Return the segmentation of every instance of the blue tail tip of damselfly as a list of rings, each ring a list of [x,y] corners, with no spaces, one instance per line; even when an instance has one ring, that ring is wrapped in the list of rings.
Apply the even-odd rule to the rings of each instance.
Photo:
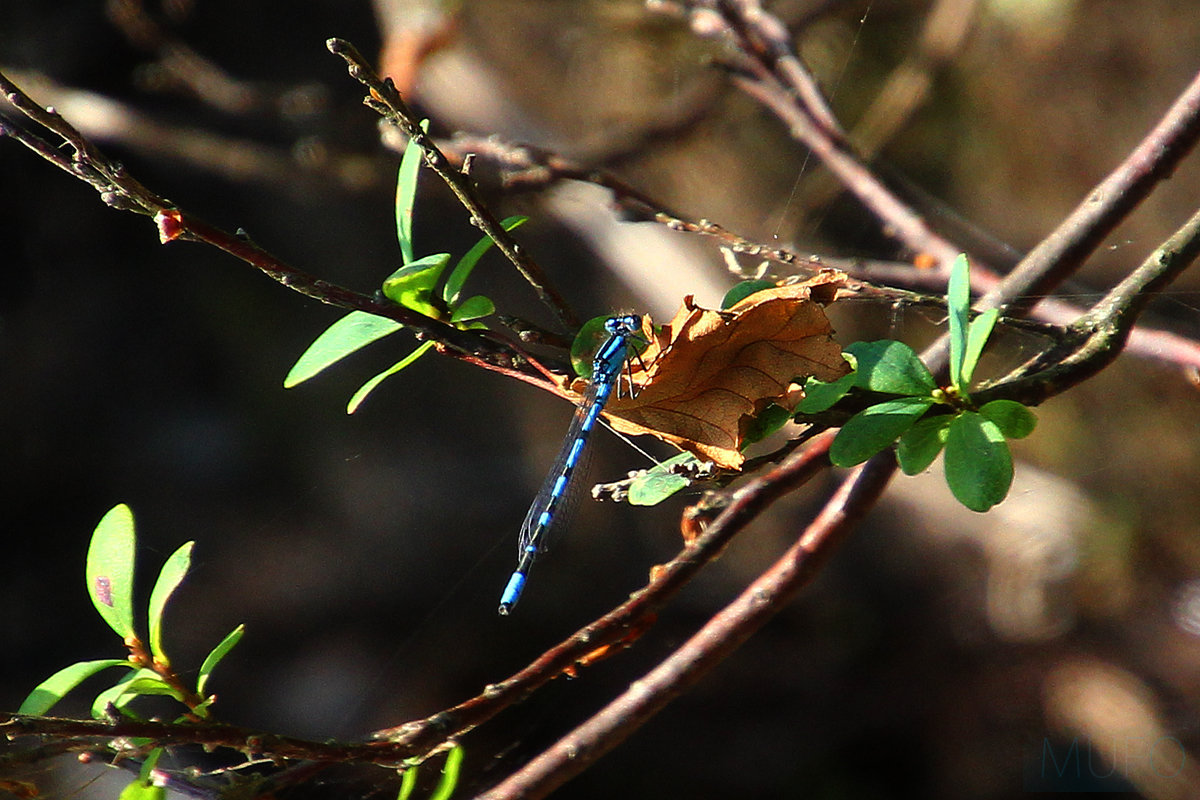
[[[526,575],[520,571],[516,571],[512,575],[509,580],[502,595],[498,610],[498,613],[503,616],[507,616],[513,609],[519,600],[526,581]]]

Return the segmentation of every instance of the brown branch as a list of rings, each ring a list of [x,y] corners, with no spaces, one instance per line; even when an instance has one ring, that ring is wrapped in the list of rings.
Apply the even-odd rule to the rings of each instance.
[[[265,757],[274,760],[304,760],[331,763],[364,763],[399,768],[413,753],[404,746],[386,742],[346,743],[317,742],[221,724],[185,724],[154,722],[79,720],[0,713],[0,733],[12,741],[25,737],[54,737],[57,752],[69,752],[95,749],[97,741],[124,738],[147,738],[161,746],[192,744],[233,749],[252,757]]]
[[[108,158],[54,109],[41,107],[0,72],[0,90],[13,108],[45,130],[59,137],[70,147],[70,153],[15,121],[0,121],[0,135],[15,139],[46,160],[95,188],[105,203],[116,208],[154,217],[163,243],[180,239],[207,244],[233,255],[287,287],[324,303],[350,310],[358,310],[394,320],[414,331],[419,338],[437,341],[444,351],[494,369],[506,370],[522,356],[512,345],[467,331],[423,315],[378,296],[368,296],[324,280],[286,264],[244,236],[228,233],[176,208],[174,204],[150,191],[120,165]]]
[[[863,517],[882,493],[896,467],[890,451],[867,462],[852,473],[784,555],[677,650],[606,707],[480,798],[542,798],[588,767],[630,735],[685,690],[690,688],[781,610],[815,576],[846,533]]]

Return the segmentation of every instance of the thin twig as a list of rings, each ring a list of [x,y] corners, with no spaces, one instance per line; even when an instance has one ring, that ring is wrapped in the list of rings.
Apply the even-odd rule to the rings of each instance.
[[[570,330],[578,329],[578,320],[545,276],[541,269],[480,199],[472,181],[452,165],[420,123],[391,82],[380,77],[351,43],[341,39],[332,38],[327,41],[328,50],[346,61],[350,75],[371,91],[363,103],[400,129],[411,141],[422,149],[426,163],[447,185],[470,214],[472,223],[493,240],[500,251],[509,259],[563,326]]]

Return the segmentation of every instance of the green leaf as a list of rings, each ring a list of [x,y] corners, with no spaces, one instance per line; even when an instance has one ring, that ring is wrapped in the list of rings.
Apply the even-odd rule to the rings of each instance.
[[[744,433],[744,443],[742,449],[760,441],[781,429],[791,418],[791,412],[771,402],[750,421]]]
[[[18,710],[19,714],[44,715],[69,692],[85,680],[106,669],[119,666],[132,670],[138,669],[137,665],[123,659],[101,659],[73,664],[61,669],[39,684],[24,700]]]
[[[680,453],[646,471],[631,481],[627,501],[634,506],[654,506],[689,485],[688,478],[672,472],[673,466],[696,461],[695,456],[689,453]]]
[[[906,397],[870,406],[849,419],[836,436],[830,448],[830,461],[838,467],[850,467],[861,463],[892,444],[922,416],[934,402],[932,398],[916,397]]]
[[[861,388],[882,393],[916,396],[930,396],[937,387],[932,375],[910,346],[901,342],[892,340],[879,340],[870,342],[855,342],[846,347],[846,351],[857,359],[857,368],[855,385]]]
[[[104,620],[123,640],[134,635],[132,602],[134,559],[136,537],[133,515],[128,506],[119,503],[105,515],[94,530],[87,555],[86,568],[87,587],[93,603]]]
[[[958,254],[952,266],[947,289],[947,305],[950,340],[950,372],[951,384],[959,391],[960,395],[965,395],[968,381],[964,371],[965,358],[967,347],[967,326],[970,310],[970,282],[969,263],[965,254]]]
[[[402,775],[401,787],[398,793],[397,800],[410,800],[415,789],[419,771],[419,766],[414,764],[407,767]]]
[[[125,676],[115,684],[99,694],[93,701],[91,713],[94,719],[104,719],[110,705],[118,709],[122,709],[139,696],[144,694],[169,695],[179,699],[178,694],[163,682],[152,670],[140,668]]]
[[[241,639],[245,631],[245,625],[238,625],[210,652],[203,662],[200,668],[196,686],[197,694],[204,696],[207,683],[213,671],[221,660],[226,656]]]
[[[464,301],[453,309],[450,319],[452,323],[464,322],[478,319],[489,316],[495,312],[494,302],[490,298],[480,295],[476,295]]]
[[[768,289],[775,288],[777,284],[769,280],[759,279],[742,281],[731,288],[725,295],[720,304],[722,310],[727,309],[754,293]]]
[[[395,202],[395,215],[397,227],[397,235],[404,265],[411,264],[414,259],[413,234],[413,212],[420,169],[424,157],[421,148],[410,141],[405,150],[398,172]],[[422,120],[421,126],[426,132],[429,126],[428,120]]]
[[[944,447],[948,430],[954,415],[945,414],[919,420],[900,437],[897,448],[897,459],[904,474],[915,475],[927,469]]]
[[[311,378],[333,364],[365,346],[402,328],[401,323],[362,311],[353,311],[335,322],[320,335],[300,357],[285,378],[284,387],[291,388]]]
[[[435,344],[431,341],[427,341],[418,346],[415,350],[403,359],[372,378],[364,384],[354,393],[347,406],[347,414],[353,414],[370,393],[385,379],[411,365]]]
[[[139,772],[139,777],[124,788],[119,796],[119,800],[164,800],[167,795],[165,785],[159,785],[156,770],[157,764],[164,751],[162,747],[152,749],[143,763]]]
[[[447,252],[420,257],[397,270],[384,281],[382,289],[385,296],[397,304],[432,318],[440,319],[443,315],[442,308],[433,302],[435,285],[452,257]]]
[[[456,744],[447,754],[446,759],[438,785],[430,796],[430,800],[449,800],[457,786],[463,761],[465,756],[465,751],[462,746]]]
[[[845,396],[856,383],[858,377],[856,373],[857,361],[852,354],[843,354],[844,358],[851,362],[852,371],[831,383],[822,382],[814,377],[807,378],[804,386],[805,396],[797,406],[797,414],[815,414],[829,409]]]
[[[967,411],[956,416],[949,428],[945,450],[944,464],[947,483],[955,497],[966,507],[977,512],[984,512],[1003,500],[1011,486],[1013,471],[1010,451],[1002,433],[996,424],[978,413]]]
[[[1037,420],[1035,415],[1030,409],[1015,401],[1002,399],[989,402],[979,409],[980,414],[993,422],[1007,439],[1021,439],[1029,435],[1035,429]]]
[[[572,365],[578,375],[586,379],[591,377],[593,359],[596,352],[609,337],[605,327],[606,322],[612,317],[605,315],[593,318],[584,323],[572,344],[570,355]]]
[[[169,660],[162,647],[162,619],[167,603],[186,575],[190,565],[190,557],[194,542],[187,542],[175,551],[168,559],[161,570],[150,597],[148,621],[149,627],[149,640],[152,656],[164,665],[169,665]]]
[[[166,787],[157,785],[153,782],[147,783],[140,779],[136,779],[123,789],[119,796],[118,800],[165,800],[167,793]]]
[[[458,261],[443,287],[442,294],[443,299],[449,307],[454,308],[458,302],[463,286],[480,259],[494,245],[494,241],[488,236],[484,236],[463,256]],[[529,217],[517,215],[501,220],[501,226],[507,231],[512,231],[527,221]]]
[[[991,309],[975,317],[968,326],[967,341],[962,368],[964,387],[968,385],[1000,313],[998,309]]]

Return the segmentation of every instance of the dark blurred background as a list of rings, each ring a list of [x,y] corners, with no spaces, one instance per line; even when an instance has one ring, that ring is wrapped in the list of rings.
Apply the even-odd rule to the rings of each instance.
[[[184,670],[240,622],[248,633],[211,682],[221,720],[299,736],[351,738],[431,713],[476,694],[644,584],[648,569],[676,552],[679,498],[650,510],[582,502],[570,533],[541,564],[516,616],[497,619],[495,602],[513,563],[515,534],[571,415],[563,401],[456,361],[429,356],[382,386],[353,417],[343,412],[352,391],[414,346],[399,333],[296,390],[281,389],[289,365],[340,312],[293,293],[230,257],[191,243],[160,245],[150,220],[105,208],[93,191],[7,139],[0,139],[0,525],[5,540],[0,707],[15,709],[33,685],[67,663],[123,654],[90,605],[81,579],[89,532],[111,505],[128,502],[137,517],[142,600],[161,562],[183,541],[196,540],[195,569],[169,609],[167,647]],[[951,502],[939,472],[897,480],[880,508],[844,546],[813,588],[688,695],[559,794],[570,797],[1015,797],[1036,789],[1136,787],[1145,797],[1190,797],[1200,770],[1200,543],[1196,391],[1178,367],[1126,356],[1100,377],[1038,409],[1040,428],[1016,447],[1017,481],[1007,503],[982,516]],[[441,136],[460,130],[538,144],[611,170],[680,213],[711,219],[752,239],[831,255],[908,259],[762,108],[730,88],[715,62],[728,54],[639,2],[474,0],[453,10],[420,0],[375,3],[196,0],[32,3],[0,2],[0,67],[37,100],[55,106],[154,191],[316,275],[368,293],[400,264],[391,205],[397,155],[380,146],[376,119],[324,39],[343,36],[388,69]],[[775,4],[846,124],[879,119],[878,163],[925,193],[934,224],[969,221],[1011,256],[1036,245],[1139,140],[1199,68],[1200,15],[1190,0],[795,2]],[[603,191],[573,184],[513,197],[489,190],[500,214],[530,214],[520,236],[583,318],[631,307],[667,319],[687,292],[712,305],[733,281],[713,243],[617,219]],[[637,647],[546,689],[468,737],[464,794],[496,781],[589,714],[682,641],[786,547],[830,488],[823,480],[778,505],[696,581]],[[1088,263],[1070,297],[1087,305],[1195,210],[1200,173],[1193,158]],[[415,219],[418,251],[463,253],[478,237],[448,193],[427,174]],[[841,342],[891,335],[919,346],[933,336],[937,319],[857,303],[833,313]],[[493,253],[472,279],[505,312],[551,322],[519,275]],[[59,761],[27,772],[50,797],[113,797],[114,786]],[[1194,337],[1200,324],[1194,278],[1185,277],[1154,304],[1151,323]],[[607,482],[646,462],[613,436],[597,435],[591,477]],[[1039,343],[1013,336],[983,367],[998,373]],[[924,102],[902,78],[905,63],[928,80]],[[1083,775],[1044,770],[1076,753]],[[86,716],[86,690],[58,710]],[[870,110],[881,97],[902,111]]]

